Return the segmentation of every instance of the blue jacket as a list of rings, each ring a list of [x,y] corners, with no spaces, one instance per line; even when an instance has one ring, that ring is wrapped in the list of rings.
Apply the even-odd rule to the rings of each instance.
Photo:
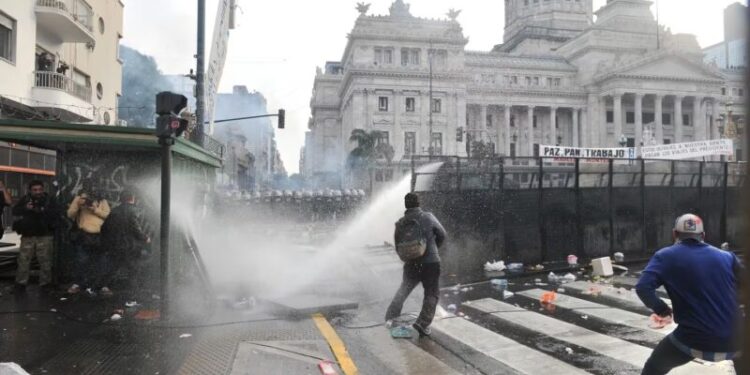
[[[429,212],[425,212],[420,208],[406,209],[404,217],[418,217],[422,228],[422,232],[426,235],[427,249],[424,256],[410,263],[439,263],[440,259],[438,251],[438,248],[442,246],[446,236],[446,232],[441,224],[433,214]],[[396,239],[394,243],[399,243]]]
[[[738,303],[738,280],[742,267],[736,256],[732,253],[720,250],[708,244],[694,240],[686,240],[659,251],[651,258],[636,287],[637,294],[644,304],[658,314],[665,314],[669,308],[656,294],[656,289],[663,285],[671,299],[675,322],[679,324],[673,336],[681,343],[692,349],[709,352],[733,352],[738,350],[735,342],[738,325],[741,318]]]

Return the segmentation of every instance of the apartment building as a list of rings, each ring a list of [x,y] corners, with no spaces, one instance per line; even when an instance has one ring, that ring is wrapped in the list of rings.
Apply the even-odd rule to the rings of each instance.
[[[47,120],[108,125],[118,125],[118,102],[121,94],[122,66],[118,53],[123,31],[123,3],[119,0],[2,0],[0,6],[0,118]]]

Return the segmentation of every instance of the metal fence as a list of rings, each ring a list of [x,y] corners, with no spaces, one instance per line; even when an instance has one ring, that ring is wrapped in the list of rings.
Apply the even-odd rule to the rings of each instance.
[[[71,78],[63,74],[50,71],[35,71],[35,87],[39,87],[55,89],[64,91],[77,97],[80,99],[90,103],[92,99],[92,88],[76,82]]]
[[[717,246],[726,241],[739,247],[743,220],[740,203],[740,187],[745,183],[746,167],[745,163],[647,160],[603,160],[531,158],[468,159],[451,157],[447,158],[415,158],[412,162],[412,190],[419,190],[425,205],[441,219],[452,234],[454,246],[470,255],[461,261],[472,267],[492,258],[529,263],[564,260],[569,253],[584,258],[592,258],[620,252],[644,258],[671,241],[671,228],[676,217],[688,211],[700,215],[705,221],[707,241]],[[440,167],[420,168],[431,163],[441,163]]]
[[[36,7],[55,9],[64,12],[69,17],[91,32],[93,32],[93,11],[90,6],[81,0],[36,0]]]

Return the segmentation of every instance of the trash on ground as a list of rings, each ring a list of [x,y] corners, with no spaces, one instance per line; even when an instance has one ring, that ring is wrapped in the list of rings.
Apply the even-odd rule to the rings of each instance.
[[[558,288],[557,291],[557,293],[566,293],[566,290],[563,288]]]
[[[562,284],[566,283],[575,282],[577,279],[577,277],[571,273],[569,273],[564,276],[559,276],[552,272],[548,275],[548,281],[553,284]]]
[[[113,314],[110,318],[111,321],[118,321],[122,319],[122,315],[118,314]]]
[[[503,290],[507,289],[508,285],[508,280],[504,279],[491,279],[490,283],[492,287],[498,289]]]
[[[539,301],[543,304],[552,304],[555,302],[556,298],[557,297],[555,292],[547,292],[543,293]]]
[[[403,326],[398,326],[398,327],[391,328],[390,333],[393,338],[411,338],[413,334],[412,330],[410,328]]]
[[[140,320],[152,320],[159,319],[160,317],[160,311],[156,310],[141,310],[135,314],[134,318]]]
[[[578,257],[572,254],[567,257],[567,262],[569,266],[577,266],[578,264]]]
[[[595,259],[591,262],[593,269],[593,275],[597,276],[610,277],[614,275],[611,259],[608,257],[604,257]]]
[[[460,289],[461,292],[465,293],[471,290],[469,287],[465,287]]]
[[[446,309],[449,313],[454,314],[457,310],[457,306],[454,304],[449,304]]]
[[[575,282],[577,279],[577,277],[571,273],[569,273],[564,276],[563,277],[563,282],[568,283]]]
[[[541,279],[536,279],[534,280],[535,284],[539,284],[543,282],[542,281]]]
[[[508,271],[515,272],[519,272],[523,271],[523,263],[511,263],[507,265],[507,267]]]
[[[504,290],[503,293],[503,299],[507,299],[510,298],[514,296],[514,293],[506,290]]]
[[[59,299],[61,300],[59,301],[65,301],[68,299],[64,297]]]
[[[573,349],[569,347],[566,347],[565,349],[566,353],[570,355],[574,353]]]
[[[318,367],[322,375],[336,375],[339,373],[338,372],[335,368],[334,364],[328,361],[323,361],[318,364]]]
[[[620,263],[624,261],[625,257],[623,253],[621,252],[616,252],[614,255],[614,261]]]
[[[57,312],[57,310],[53,308],[49,310],[52,312]]]
[[[487,262],[484,266],[484,270],[487,272],[497,272],[504,271],[506,268],[504,261],[499,261],[497,262]]]
[[[595,286],[591,286],[587,291],[583,292],[584,295],[588,295],[597,296],[601,295],[602,291],[600,287]]]
[[[545,267],[542,265],[540,264],[536,264],[538,265],[528,267],[529,270],[532,271],[540,271],[544,270]]]
[[[653,313],[650,317],[650,319],[649,328],[654,329],[662,329],[672,324],[673,320],[672,316],[662,317],[658,315],[654,314]]]
[[[186,333],[182,334],[178,337],[182,339],[183,338],[188,338],[192,337],[192,334]]]
[[[125,306],[128,307],[128,308],[137,306],[139,304],[135,301],[129,301],[125,303]]]
[[[587,315],[582,315],[581,318],[585,320],[588,320],[589,318],[589,316]]]
[[[152,294],[152,299],[157,300],[161,299],[160,298],[160,296],[156,294]]]
[[[629,270],[627,267],[615,264],[613,264],[612,267],[615,270],[627,273]]]

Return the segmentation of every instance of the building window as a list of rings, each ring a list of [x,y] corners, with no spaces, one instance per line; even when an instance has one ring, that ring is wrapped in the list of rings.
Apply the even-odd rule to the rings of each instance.
[[[383,112],[387,112],[389,109],[388,110],[389,105],[388,101],[388,97],[379,97],[379,111]]]
[[[539,143],[534,143],[533,146],[533,153],[534,157],[539,157],[540,155],[540,147]]]
[[[0,12],[0,59],[6,60],[12,63],[15,63],[15,42],[16,21]]]
[[[406,112],[415,112],[416,105],[415,104],[415,98],[411,97],[407,97],[406,100],[405,104],[406,106]]]
[[[511,79],[511,84],[518,84],[518,76],[512,76]]]
[[[738,96],[742,97],[743,95],[744,97],[744,89],[738,89]]]
[[[510,143],[510,157],[515,157],[516,155],[516,144],[514,143]]]
[[[633,112],[626,112],[626,123],[629,124],[634,124],[635,122],[635,113]]]
[[[515,116],[510,116],[510,127],[515,127]]]
[[[737,88],[732,88],[732,96],[737,96]]]
[[[663,142],[663,144],[668,145],[672,143],[671,139],[664,139]]]
[[[443,153],[442,148],[443,142],[442,137],[442,133],[432,133],[432,139],[431,144],[433,148],[433,154],[436,155],[442,155]]]
[[[551,78],[547,78],[547,87],[552,87],[553,85],[553,79]]]
[[[377,131],[377,136],[375,140],[376,141],[375,145],[377,146],[382,145],[386,145],[390,144],[389,139],[389,132],[385,131]]]
[[[725,87],[722,87],[721,90],[721,95],[725,96],[726,95],[726,91],[727,91]]]
[[[433,113],[441,113],[442,111],[442,100],[440,99],[432,99],[432,107],[431,109]]]
[[[375,54],[374,60],[377,65],[389,65],[393,63],[393,48],[388,48],[376,47],[374,50],[374,56]]]
[[[535,77],[533,78],[534,86],[539,86],[540,84],[540,79],[539,77]]]
[[[446,65],[447,63],[447,50],[435,50],[431,49],[428,53],[429,53],[429,57],[432,59],[432,63],[437,66],[442,67]]]
[[[606,122],[609,123],[613,123],[614,121],[614,112],[612,111],[606,111]]]
[[[635,147],[635,138],[627,138],[627,147],[631,148],[634,147]]]
[[[98,23],[100,34],[102,34],[103,35],[105,31],[105,22],[103,18],[101,16],[98,21]]]
[[[525,76],[526,86],[531,86],[532,79],[530,79],[532,78],[527,76],[526,78]]]
[[[643,123],[646,124],[647,124],[655,122],[655,114],[653,113],[646,112],[642,114],[643,118]]]
[[[488,114],[486,118],[486,123],[488,128],[492,128],[493,126],[493,116],[492,114]]]
[[[555,78],[553,82],[554,82],[554,86],[556,87],[560,87],[561,85],[561,78]]]
[[[671,114],[665,114],[662,114],[662,124],[665,125],[672,125],[672,118]]]
[[[692,125],[690,119],[690,115],[686,114],[683,114],[683,125],[686,126],[690,126]]]
[[[535,114],[533,117],[533,128],[536,128],[537,126],[537,117]]]
[[[414,65],[420,65],[421,61],[421,53],[420,49],[401,48],[401,62],[403,66]]]
[[[404,154],[407,155],[414,155],[416,152],[416,132],[405,132],[404,137]]]

